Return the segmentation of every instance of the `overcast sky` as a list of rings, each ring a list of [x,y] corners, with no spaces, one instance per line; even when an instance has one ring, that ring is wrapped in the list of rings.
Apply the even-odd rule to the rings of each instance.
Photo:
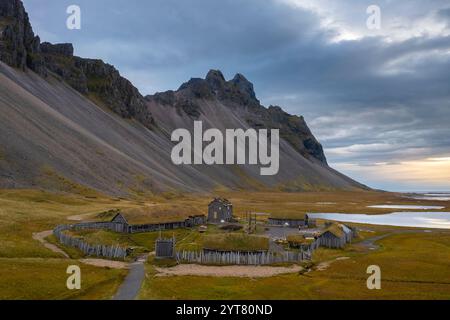
[[[100,58],[114,65],[145,94],[177,88],[190,77],[204,77],[209,69],[221,69],[228,79],[239,71],[255,84],[256,93],[264,105],[280,105],[288,112],[304,116],[314,133],[323,144],[330,164],[337,169],[372,187],[398,191],[450,190],[450,4],[448,0],[387,0],[381,1],[350,0],[346,1],[318,0],[104,0],[90,1],[86,0],[24,0],[35,31],[45,41],[74,43],[76,54],[85,57]],[[72,4],[80,5],[83,24],[81,30],[67,30],[66,25],[66,8]],[[366,23],[368,6],[374,4],[381,8],[381,30],[368,30]]]

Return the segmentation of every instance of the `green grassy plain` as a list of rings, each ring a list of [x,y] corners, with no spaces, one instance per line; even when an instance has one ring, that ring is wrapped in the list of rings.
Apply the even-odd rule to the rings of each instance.
[[[0,299],[110,299],[125,275],[126,271],[82,265],[78,260],[83,257],[76,250],[68,251],[72,259],[66,259],[46,248],[32,237],[34,233],[53,229],[56,225],[75,222],[67,219],[75,215],[85,221],[93,220],[102,212],[115,209],[144,213],[145,217],[159,221],[184,208],[186,213],[206,213],[207,205],[214,196],[226,197],[233,202],[235,214],[242,219],[247,212],[270,213],[274,215],[298,217],[308,212],[387,213],[388,209],[370,209],[365,206],[379,204],[408,204],[441,205],[450,208],[450,202],[419,201],[402,198],[395,194],[376,192],[311,192],[303,193],[235,192],[219,191],[213,195],[183,195],[171,193],[128,200],[90,194],[51,193],[35,190],[0,190]],[[147,265],[148,276],[140,295],[142,299],[346,299],[400,299],[404,298],[421,299],[450,299],[450,261],[450,240],[448,232],[393,235],[380,241],[381,250],[373,252],[368,251],[357,242],[401,228],[364,226],[356,243],[342,251],[319,249],[314,256],[315,265],[344,256],[351,259],[334,261],[327,270],[258,279],[196,277],[155,277],[152,262]],[[153,251],[155,240],[160,233],[121,235],[103,231],[99,232],[87,232],[83,235],[93,241],[124,244]],[[202,247],[206,236],[225,232],[210,225],[204,235],[195,230],[177,230],[164,232],[163,237],[176,236],[178,249],[196,250]],[[368,291],[365,285],[365,270],[370,263],[380,265],[385,280],[381,292]],[[65,289],[66,269],[69,264],[78,264],[82,269],[82,290],[74,292]]]
[[[33,190],[0,190],[0,299],[109,299],[114,294],[127,271],[87,266],[75,260],[62,259],[61,255],[54,253],[32,238],[34,232],[35,233],[53,229],[57,224],[68,223],[67,217],[79,214],[88,214],[92,212],[99,212],[117,207],[130,208],[138,205],[130,201],[116,201],[107,197],[87,198],[79,195],[57,194]],[[66,287],[67,274],[66,270],[69,265],[79,265],[82,273],[82,291],[69,291]]]

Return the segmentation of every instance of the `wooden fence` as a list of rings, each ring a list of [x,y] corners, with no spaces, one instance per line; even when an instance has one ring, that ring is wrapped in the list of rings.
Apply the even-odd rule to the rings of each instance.
[[[180,251],[176,253],[176,258],[179,263],[192,263],[218,265],[268,265],[280,263],[296,263],[311,259],[312,255],[310,251],[305,251],[295,252],[285,251],[281,253],[265,252],[254,253],[244,252],[206,252],[202,251],[198,252],[194,251]]]
[[[120,259],[124,260],[128,254],[128,250],[119,246],[110,246],[98,244],[96,245],[90,244],[84,241],[80,238],[70,236],[69,234],[65,233],[65,231],[87,229],[92,229],[87,227],[90,224],[80,224],[78,225],[60,225],[54,229],[53,233],[60,243],[66,246],[71,247],[78,249],[88,256],[94,256],[107,258],[112,259]]]

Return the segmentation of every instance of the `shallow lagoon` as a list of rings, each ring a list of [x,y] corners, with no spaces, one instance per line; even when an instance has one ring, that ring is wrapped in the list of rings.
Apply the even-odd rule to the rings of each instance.
[[[374,205],[372,206],[368,206],[368,208],[372,208],[391,209],[402,209],[421,210],[440,210],[446,208],[442,206],[430,206],[410,205]]]
[[[331,220],[335,221],[367,224],[392,226],[407,227],[430,228],[437,229],[450,229],[450,212],[395,212],[395,213],[379,215],[353,214],[329,213],[308,214],[309,218],[318,219]]]
[[[418,200],[425,200],[444,201],[450,201],[450,193],[423,193],[407,197],[410,198]]]

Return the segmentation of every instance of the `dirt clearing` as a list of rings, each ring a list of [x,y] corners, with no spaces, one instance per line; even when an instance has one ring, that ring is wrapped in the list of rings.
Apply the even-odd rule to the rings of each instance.
[[[189,264],[191,265],[181,265],[171,268],[155,268],[158,273],[156,277],[177,276],[198,276],[221,277],[263,278],[270,277],[282,274],[296,273],[301,271],[304,269],[300,266],[284,267],[254,266],[205,266]]]

